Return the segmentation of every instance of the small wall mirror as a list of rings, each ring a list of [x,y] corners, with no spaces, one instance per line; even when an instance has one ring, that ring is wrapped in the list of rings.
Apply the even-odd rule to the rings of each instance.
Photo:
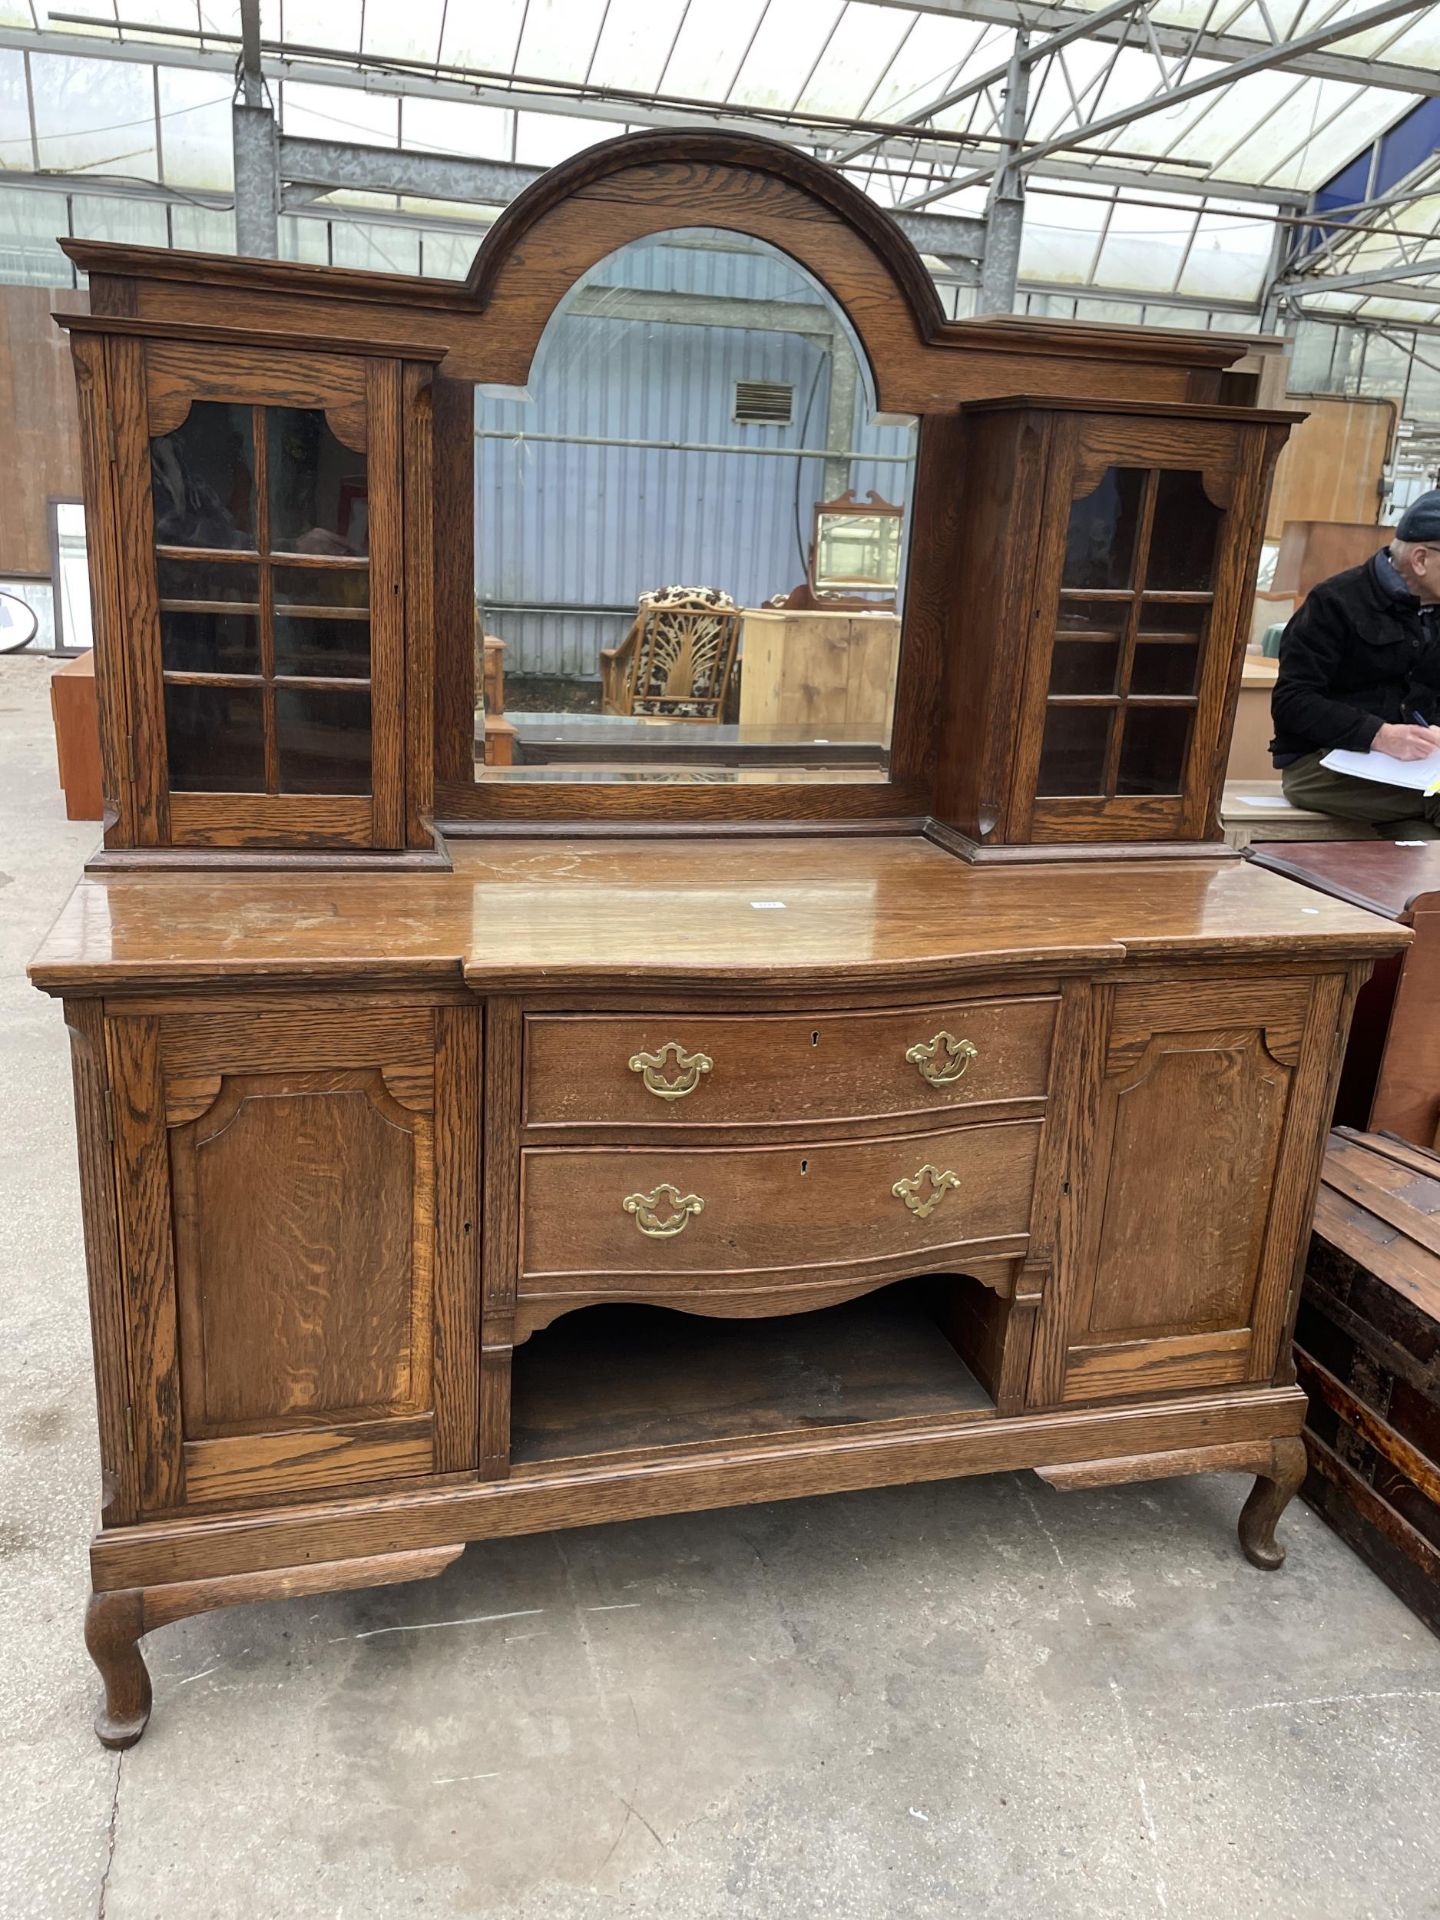
[[[683,228],[634,243],[601,260],[569,293],[545,330],[528,389],[476,393],[477,780],[492,782],[882,782],[887,778],[916,437],[914,418],[876,413],[866,362],[843,312],[793,259],[735,232]]]
[[[872,490],[864,504],[850,494],[818,506],[811,572],[811,591],[831,602],[853,596],[862,604],[894,607],[900,586],[901,541],[905,509],[887,502]]]

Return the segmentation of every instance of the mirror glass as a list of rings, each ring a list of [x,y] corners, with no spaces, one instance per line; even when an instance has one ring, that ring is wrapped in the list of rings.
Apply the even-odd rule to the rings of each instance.
[[[842,310],[788,255],[737,233],[684,228],[631,244],[602,260],[568,294],[542,338],[528,388],[476,392],[477,780],[748,783],[885,781],[888,767],[916,438],[914,418],[876,413],[868,366]]]

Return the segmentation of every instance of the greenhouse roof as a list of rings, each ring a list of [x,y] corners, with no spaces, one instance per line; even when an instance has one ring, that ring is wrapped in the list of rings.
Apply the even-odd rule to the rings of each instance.
[[[284,204],[296,216],[321,210],[360,229],[407,228],[432,236],[423,271],[463,273],[480,227],[526,176],[633,125],[724,125],[765,132],[817,151],[890,210],[972,216],[983,213],[996,168],[1013,156],[1029,183],[1020,275],[1036,288],[1127,290],[1160,298],[1252,306],[1285,256],[1314,195],[1336,224],[1307,232],[1286,270],[1286,293],[1310,310],[1433,320],[1440,314],[1440,267],[1427,270],[1440,220],[1440,3],[1415,0],[970,0],[258,0],[258,66],[285,137],[498,162],[488,206],[437,196],[290,186]],[[242,0],[0,0],[0,173],[43,223],[39,196],[63,188],[81,203],[78,231],[132,237],[115,204],[128,195],[132,227],[168,203],[172,244],[208,246],[234,192],[230,110],[243,40]],[[398,259],[364,262],[417,267],[397,238]]]

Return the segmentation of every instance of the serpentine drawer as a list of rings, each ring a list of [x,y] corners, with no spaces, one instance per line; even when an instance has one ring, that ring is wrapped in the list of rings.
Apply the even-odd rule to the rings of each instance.
[[[674,1291],[753,1284],[760,1275],[821,1269],[858,1271],[893,1261],[897,1272],[938,1270],[966,1253],[1024,1251],[1041,1126],[1039,1120],[1018,1120],[858,1141],[737,1148],[530,1148],[522,1154],[521,1296],[574,1290],[574,1278],[583,1276],[584,1292],[670,1274]]]
[[[529,1126],[663,1125],[695,1128],[793,1124],[947,1111],[988,1102],[1040,1098],[1046,1093],[1057,997],[1041,995],[946,1002],[900,1010],[718,1016],[707,1013],[599,1016],[530,1015],[525,1022],[525,1118]]]

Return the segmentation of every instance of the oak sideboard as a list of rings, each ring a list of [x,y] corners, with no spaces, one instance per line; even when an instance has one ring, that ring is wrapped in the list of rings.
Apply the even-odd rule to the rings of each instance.
[[[106,808],[104,841],[31,968],[71,1028],[103,1489],[86,1638],[106,1685],[99,1737],[128,1746],[150,1713],[141,1638],[170,1621],[237,1602],[424,1578],[481,1539],[668,1512],[1027,1467],[1061,1488],[1226,1468],[1255,1475],[1239,1536],[1256,1567],[1280,1565],[1275,1523],[1305,1471],[1290,1333],[1337,1073],[1356,991],[1405,930],[1231,856],[1217,814],[1270,471],[1290,423],[1221,386],[1236,338],[1015,320],[946,321],[921,261],[881,211],[819,163],[746,136],[647,133],[592,149],[546,175],[495,222],[464,284],[74,242],[92,311],[68,315],[82,404]],[[811,738],[772,765],[697,764],[695,703],[674,677],[647,690],[658,733],[634,760],[488,767],[475,751],[477,618],[507,640],[507,706],[524,694],[523,651],[487,600],[486,542],[519,502],[485,465],[508,436],[588,444],[583,350],[657,378],[661,295],[689,299],[716,255],[782,331],[852,356],[851,476],[883,461],[885,499],[905,503],[900,649],[873,755],[860,761]],[[836,491],[837,430],[819,457],[788,441],[817,501]],[[759,520],[750,551],[711,559],[762,605]],[[680,611],[675,657],[704,662],[704,607]]]

